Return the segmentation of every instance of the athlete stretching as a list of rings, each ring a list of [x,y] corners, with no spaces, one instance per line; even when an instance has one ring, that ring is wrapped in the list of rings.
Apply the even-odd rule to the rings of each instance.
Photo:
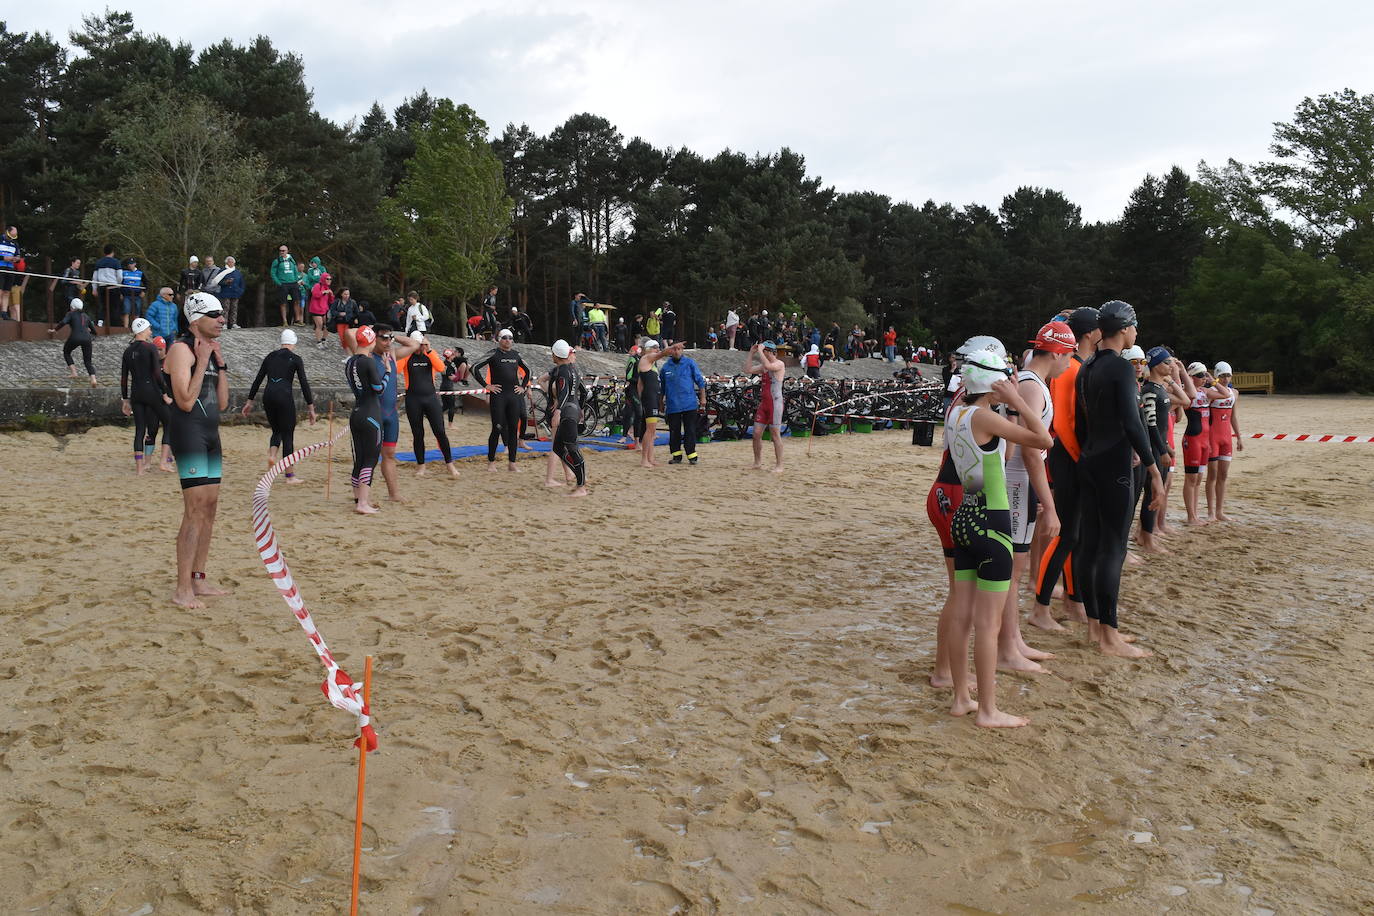
[[[309,422],[313,426],[317,419],[312,393],[306,375],[303,361],[295,351],[298,338],[294,331],[288,328],[280,332],[281,346],[264,357],[241,412],[244,417],[249,417],[260,387],[265,380],[267,384],[263,395],[263,407],[271,428],[268,463],[269,468],[282,458],[294,452],[294,433],[297,419],[294,392],[294,379],[299,378],[300,386],[309,414]],[[305,482],[294,475],[294,469],[288,469],[285,474],[286,483],[293,484]]]
[[[165,362],[174,401],[170,411],[168,437],[176,462],[182,490],[184,512],[176,543],[177,579],[173,602],[187,608],[204,607],[201,597],[229,594],[206,578],[208,555],[216,515],[222,468],[222,452],[219,434],[220,412],[229,405],[228,380],[218,341],[226,323],[220,302],[208,293],[194,292],[187,295],[184,310],[190,332],[170,345]]]
[[[1089,636],[1105,655],[1140,659],[1152,653],[1129,644],[1119,633],[1117,614],[1121,575],[1133,516],[1132,451],[1147,469],[1154,510],[1162,506],[1163,484],[1149,438],[1142,422],[1134,370],[1120,352],[1134,345],[1137,334],[1135,309],[1126,303],[1115,299],[1099,309],[1099,326],[1103,336],[1096,354],[1079,370],[1076,429],[1082,446],[1078,467],[1082,493],[1082,518],[1076,572],[1089,623]]]
[[[384,323],[374,326],[376,339],[373,345],[372,356],[385,386],[378,397],[382,428],[381,457],[382,474],[387,486],[389,501],[401,503],[405,502],[399,491],[397,470],[396,449],[399,436],[399,421],[397,383],[398,363],[407,360],[420,344],[405,337],[397,338],[393,329]]]
[[[412,433],[415,462],[418,467],[416,477],[426,477],[426,455],[424,425],[428,422],[450,476],[456,478],[459,472],[453,457],[450,442],[443,424],[443,406],[434,384],[434,375],[445,373],[445,363],[432,349],[420,331],[410,333],[410,339],[418,344],[419,348],[398,364],[405,385],[406,412]]]
[[[1012,560],[1011,586],[1006,595],[998,646],[998,667],[1006,670],[1041,673],[1046,671],[1037,662],[1053,658],[1053,654],[1034,649],[1026,644],[1020,629],[1019,598],[1020,584],[1030,566],[1030,545],[1037,528],[1044,527],[1046,536],[1052,538],[1058,534],[1061,526],[1045,470],[1045,452],[1040,449],[1016,445],[1008,450],[1005,471],[1011,522]],[[1076,338],[1067,323],[1055,321],[1043,326],[1032,341],[1033,349],[1026,367],[1016,374],[1017,390],[1027,409],[1039,417],[1041,426],[1048,431],[1054,415],[1054,408],[1047,382],[1062,374],[1068,366],[1076,346]],[[1026,417],[1016,416],[1013,421],[1029,429]]]
[[[968,355],[961,372],[965,402],[950,413],[952,428],[945,436],[963,487],[963,500],[951,523],[955,548],[954,612],[946,648],[955,689],[950,713],[959,717],[977,709],[976,724],[985,727],[1016,727],[1026,725],[1029,720],[1000,711],[996,704],[996,672],[999,634],[1012,572],[1011,519],[1002,459],[1008,442],[1034,449],[1048,448],[1053,442],[1037,411],[1032,411],[1022,399],[1003,359],[987,349]],[[969,689],[966,658],[970,626],[974,632],[978,702],[974,704]],[[1017,425],[987,407],[1000,402],[1020,415],[1026,426]]]
[[[784,362],[776,356],[776,342],[766,339],[762,344],[754,345],[746,356],[744,371],[746,375],[759,374],[761,382],[761,399],[754,418],[752,444],[754,462],[750,470],[762,470],[762,436],[765,429],[769,430],[773,444],[775,462],[772,473],[781,473],[784,469],[781,426],[784,411],[782,383],[786,368]],[[758,366],[754,365],[755,356],[758,360]]]
[[[354,459],[350,480],[356,512],[364,515],[377,513],[380,509],[371,501],[371,485],[376,466],[381,457],[383,429],[380,397],[388,384],[372,355],[376,341],[376,333],[371,326],[362,326],[349,338],[355,354],[345,362],[345,379],[356,400],[349,421]]]

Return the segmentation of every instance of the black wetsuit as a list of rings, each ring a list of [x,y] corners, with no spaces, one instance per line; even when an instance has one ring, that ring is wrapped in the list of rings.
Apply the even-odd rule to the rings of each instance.
[[[627,361],[625,373],[626,384],[625,395],[625,405],[622,411],[621,422],[624,433],[633,437],[635,441],[641,440],[645,431],[644,414],[640,400],[637,381],[638,373],[639,357],[631,356]]]
[[[1083,365],[1077,378],[1077,404],[1076,431],[1082,448],[1077,467],[1082,488],[1081,525],[1076,551],[1075,574],[1088,617],[1110,627],[1117,628],[1117,605],[1133,507],[1132,450],[1147,469],[1156,459],[1141,418],[1137,397],[1138,390],[1133,365],[1114,350],[1102,349]]]
[[[352,356],[345,365],[346,380],[355,397],[355,404],[349,420],[354,456],[351,483],[355,488],[361,484],[370,485],[375,467],[381,457],[381,442],[382,436],[380,394],[386,385],[372,355],[366,354]]]
[[[147,457],[155,446],[159,426],[163,427],[164,445],[166,441],[166,428],[170,414],[164,395],[169,393],[164,384],[164,376],[156,347],[149,341],[133,340],[122,355],[120,384],[122,397],[129,400],[135,426],[134,447],[135,457]]]
[[[578,433],[581,416],[582,385],[576,368],[570,364],[554,366],[549,377],[550,404],[561,416],[553,437],[552,451],[573,471],[577,486],[585,485],[585,463],[578,447]]]
[[[436,370],[430,353],[417,350],[407,358],[406,373],[406,411],[413,437],[413,448],[416,464],[422,467],[425,463],[424,425],[427,420],[446,464],[452,461],[451,446],[444,427],[443,407],[434,385],[433,376]]]
[[[488,461],[495,462],[498,442],[505,442],[508,462],[515,463],[519,424],[523,413],[524,395],[515,393],[515,388],[525,386],[532,374],[515,349],[503,350],[498,347],[472,367],[472,375],[488,384],[500,386],[501,391],[490,394],[489,401],[492,428],[488,443]],[[481,374],[484,367],[488,370],[485,377]]]
[[[170,407],[166,440],[175,458],[182,489],[206,485],[217,485],[221,482],[222,468],[222,450],[219,433],[220,412],[218,393],[218,375],[227,367],[212,353],[206,365],[201,386],[196,399],[189,411],[184,411],[174,402]],[[179,338],[169,346],[169,357],[174,347],[187,346],[194,353],[195,338],[188,334]],[[191,371],[193,377],[195,370],[193,361]]]
[[[1171,406],[1166,390],[1156,382],[1146,381],[1142,387],[1142,416],[1157,460],[1168,453],[1168,419]],[[1149,507],[1153,497],[1153,491],[1147,476],[1142,483],[1143,502],[1140,515],[1141,529],[1147,533],[1154,533],[1158,513]],[[1158,462],[1162,482],[1166,482],[1170,469],[1168,465]]]
[[[307,405],[313,404],[313,396],[306,376],[302,358],[293,351],[283,347],[271,352],[264,358],[248,395],[249,400],[256,399],[260,386],[267,380],[261,403],[271,428],[270,447],[280,447],[282,459],[294,452],[294,431],[297,419],[293,377],[299,377],[302,394]]]
[[[453,391],[458,389],[458,374],[461,368],[468,363],[464,356],[455,356],[454,358],[445,360],[445,365],[439,391]],[[453,421],[456,412],[462,412],[461,396],[453,395],[442,398],[444,408],[449,422]]]
[[[642,414],[645,420],[660,420],[664,417],[661,408],[661,390],[659,374],[656,369],[641,369],[638,374],[640,393],[640,403]]]
[[[57,327],[70,326],[70,333],[63,347],[63,355],[65,363],[69,367],[75,365],[72,356],[73,351],[79,347],[82,352],[84,366],[88,375],[95,376],[92,359],[94,326],[91,319],[83,310],[71,309],[63,318]]]

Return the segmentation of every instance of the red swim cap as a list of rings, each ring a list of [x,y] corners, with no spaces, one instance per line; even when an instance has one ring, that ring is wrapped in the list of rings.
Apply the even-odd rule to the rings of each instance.
[[[165,339],[161,336],[156,336],[151,338],[151,342],[159,349],[166,349],[167,345]]]
[[[368,326],[363,326],[358,329],[356,333],[356,340],[359,345],[365,347],[369,347],[376,343],[376,334],[372,327]]]

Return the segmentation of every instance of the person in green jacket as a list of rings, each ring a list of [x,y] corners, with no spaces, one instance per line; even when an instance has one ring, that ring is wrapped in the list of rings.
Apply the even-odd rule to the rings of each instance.
[[[307,309],[310,303],[313,289],[323,274],[327,273],[320,257],[316,256],[311,259],[305,268],[301,285],[302,291],[302,302]]]
[[[301,284],[304,278],[297,266],[295,259],[291,256],[287,245],[283,244],[279,247],[278,256],[271,264],[270,273],[273,283],[276,285],[282,320],[282,326],[286,327],[293,323],[303,325],[303,305],[301,299]],[[294,301],[294,312],[288,316],[288,305]]]

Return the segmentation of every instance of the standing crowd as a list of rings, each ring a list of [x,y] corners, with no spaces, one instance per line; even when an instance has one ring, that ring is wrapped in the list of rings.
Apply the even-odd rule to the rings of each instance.
[[[1100,307],[1063,312],[1040,329],[1018,361],[1011,359],[1001,342],[989,336],[972,337],[953,354],[947,399],[943,456],[926,507],[943,545],[949,588],[937,628],[937,651],[932,686],[953,688],[952,715],[975,713],[978,726],[1019,727],[1028,720],[999,710],[996,700],[996,670],[1042,673],[1051,654],[1029,647],[1021,633],[1020,584],[1029,573],[1035,597],[1027,622],[1044,630],[1065,630],[1050,609],[1062,579],[1063,617],[1086,626],[1089,640],[1105,655],[1139,660],[1151,654],[1121,630],[1118,616],[1122,567],[1142,561],[1129,550],[1133,520],[1140,517],[1136,541],[1142,553],[1168,553],[1160,540],[1172,534],[1167,513],[1171,474],[1180,459],[1175,425],[1183,423],[1184,504],[1188,526],[1225,521],[1226,483],[1233,451],[1242,449],[1231,366],[1221,361],[1211,372],[1199,361],[1185,365],[1165,347],[1140,348],[1135,309],[1115,299]],[[972,697],[967,661],[970,630],[973,634],[977,700]],[[1206,517],[1198,512],[1197,491],[1205,470]]]

